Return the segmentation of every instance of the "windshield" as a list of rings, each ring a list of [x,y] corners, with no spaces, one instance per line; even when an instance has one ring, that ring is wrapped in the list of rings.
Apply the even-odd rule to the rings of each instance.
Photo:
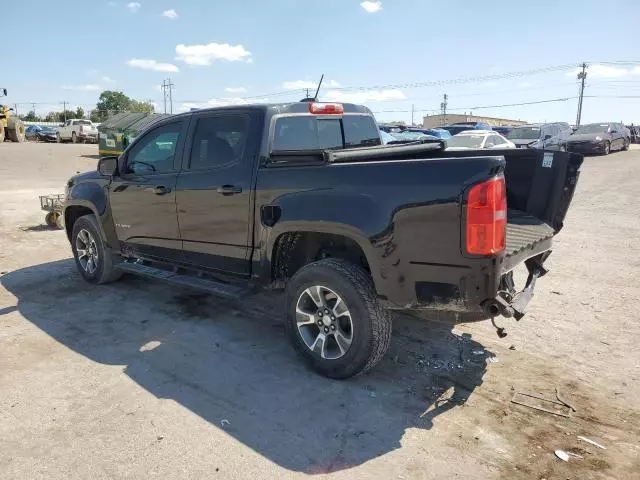
[[[481,148],[485,135],[479,134],[478,135],[472,134],[467,135],[460,135],[454,136],[447,140],[447,147],[454,147],[477,148]]]
[[[45,133],[55,133],[56,131],[56,129],[52,127],[46,126],[38,129]]]
[[[579,134],[600,133],[607,133],[609,126],[608,124],[590,124],[579,127],[574,134]]]
[[[509,139],[536,139],[540,138],[540,127],[518,127],[510,131],[506,136]]]

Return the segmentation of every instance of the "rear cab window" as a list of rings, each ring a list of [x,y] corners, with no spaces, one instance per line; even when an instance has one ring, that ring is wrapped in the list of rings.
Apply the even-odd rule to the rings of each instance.
[[[273,132],[272,151],[297,151],[354,148],[381,145],[380,133],[374,119],[370,115],[352,114],[344,114],[343,116],[337,117],[309,115],[297,115],[283,116],[276,119]]]

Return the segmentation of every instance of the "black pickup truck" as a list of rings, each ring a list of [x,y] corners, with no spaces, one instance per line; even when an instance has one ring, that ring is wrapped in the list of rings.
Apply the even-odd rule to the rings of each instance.
[[[520,318],[524,314],[537,278],[545,274],[544,261],[550,253],[552,238],[560,230],[577,182],[582,157],[576,154],[527,150],[446,152],[440,142],[381,146],[378,128],[369,109],[351,104],[304,102],[274,105],[251,105],[199,110],[164,118],[147,129],[118,157],[102,157],[96,171],[74,176],[67,184],[64,215],[66,230],[80,274],[89,282],[101,284],[116,280],[125,272],[238,298],[259,288],[285,289],[286,327],[294,347],[314,369],[331,378],[345,378],[370,369],[382,358],[391,340],[391,310],[427,308]],[[524,262],[530,274],[525,288],[517,292],[513,280],[512,269]]]

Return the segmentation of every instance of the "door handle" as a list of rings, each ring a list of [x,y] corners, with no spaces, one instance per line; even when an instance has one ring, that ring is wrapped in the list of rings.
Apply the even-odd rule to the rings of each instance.
[[[157,195],[163,195],[171,192],[171,189],[164,186],[155,186],[153,189],[153,193]]]
[[[217,193],[219,193],[223,195],[231,195],[238,194],[242,192],[242,188],[240,187],[235,186],[231,185],[225,185],[217,188]]]

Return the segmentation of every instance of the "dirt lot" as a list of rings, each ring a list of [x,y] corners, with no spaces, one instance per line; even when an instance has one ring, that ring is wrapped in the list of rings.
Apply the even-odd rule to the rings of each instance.
[[[575,199],[549,262],[552,271],[540,281],[529,313],[520,323],[504,320],[509,336],[499,340],[489,322],[457,324],[448,315],[396,318],[392,349],[376,371],[349,381],[329,381],[305,370],[284,338],[279,297],[265,294],[239,304],[131,277],[113,285],[93,287],[83,282],[75,270],[64,232],[44,228],[37,195],[62,191],[65,180],[77,171],[95,168],[95,145],[4,144],[0,146],[0,473],[1,479],[202,478],[296,478],[308,474],[327,474],[332,478],[371,478],[632,479],[640,473],[640,290],[638,286],[640,261],[640,150],[586,159]],[[555,397],[555,388],[577,410],[569,419],[510,403],[515,391]],[[566,463],[553,456],[557,448],[580,455]],[[607,446],[605,451],[577,439],[580,434]]]

